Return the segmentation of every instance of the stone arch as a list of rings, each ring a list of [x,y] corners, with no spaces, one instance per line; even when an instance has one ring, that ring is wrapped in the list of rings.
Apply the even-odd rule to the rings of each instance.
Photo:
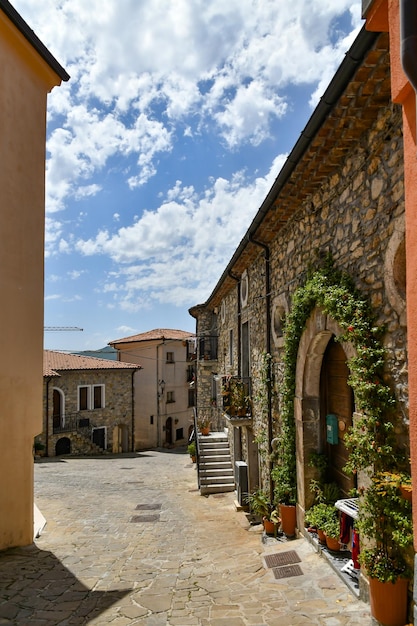
[[[338,323],[320,308],[314,308],[307,322],[299,343],[296,371],[294,409],[294,414],[296,429],[296,447],[297,481],[299,513],[300,517],[299,521],[300,525],[304,519],[304,513],[311,503],[311,494],[309,490],[309,483],[312,476],[312,470],[308,465],[309,458],[311,453],[320,449],[320,434],[321,428],[320,417],[320,378],[323,359],[328,343],[333,336],[337,337],[343,333],[342,329]],[[351,343],[341,343],[348,360],[355,355],[355,349]]]
[[[59,429],[64,426],[65,416],[65,395],[63,391],[58,387],[53,386],[53,390],[52,407],[52,411],[53,429]]]
[[[71,454],[71,440],[67,437],[63,437],[59,439],[58,439],[55,446],[55,455],[57,456]]]

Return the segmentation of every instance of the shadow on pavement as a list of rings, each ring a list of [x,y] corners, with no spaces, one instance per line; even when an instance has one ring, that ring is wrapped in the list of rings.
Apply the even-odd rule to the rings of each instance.
[[[0,553],[0,625],[13,624],[39,624],[55,626],[62,623],[74,626],[79,626],[98,616],[111,606],[130,593],[132,589],[104,591],[94,591],[89,589],[74,576],[51,552],[40,550],[34,545],[26,547],[10,549]]]

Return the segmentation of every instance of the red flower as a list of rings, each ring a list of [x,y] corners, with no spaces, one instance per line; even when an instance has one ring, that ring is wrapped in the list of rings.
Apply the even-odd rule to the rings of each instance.
[[[348,331],[351,332],[355,329],[354,328],[351,324],[349,327],[348,325]]]

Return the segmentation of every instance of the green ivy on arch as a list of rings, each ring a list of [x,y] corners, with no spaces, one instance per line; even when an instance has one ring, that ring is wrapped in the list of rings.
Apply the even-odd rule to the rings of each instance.
[[[393,423],[390,418],[395,401],[392,391],[383,378],[384,355],[385,351],[381,341],[383,329],[375,324],[375,317],[368,301],[355,286],[350,276],[336,269],[330,255],[322,268],[311,274],[306,283],[295,291],[290,312],[287,317],[285,328],[284,361],[284,375],[281,390],[281,420],[277,454],[278,462],[273,471],[277,489],[276,494],[279,499],[278,481],[296,485],[296,438],[294,414],[295,380],[299,343],[309,317],[315,307],[320,307],[339,324],[344,333],[335,339],[341,342],[351,342],[356,351],[356,356],[348,360],[350,374],[348,382],[355,392],[356,411],[361,414],[345,437],[345,443],[350,450],[349,460],[345,469],[350,473],[373,466],[374,470],[391,468],[395,464]],[[297,497],[294,491],[292,501]]]

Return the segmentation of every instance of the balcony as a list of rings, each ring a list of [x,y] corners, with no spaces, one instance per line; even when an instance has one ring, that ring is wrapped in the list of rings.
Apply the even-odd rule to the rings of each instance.
[[[218,336],[205,336],[198,339],[198,356],[199,360],[217,360],[218,356]]]
[[[232,376],[223,376],[221,380],[221,386],[222,406],[227,420],[234,426],[244,426],[251,425],[252,421],[251,379],[248,377],[245,378]]]

